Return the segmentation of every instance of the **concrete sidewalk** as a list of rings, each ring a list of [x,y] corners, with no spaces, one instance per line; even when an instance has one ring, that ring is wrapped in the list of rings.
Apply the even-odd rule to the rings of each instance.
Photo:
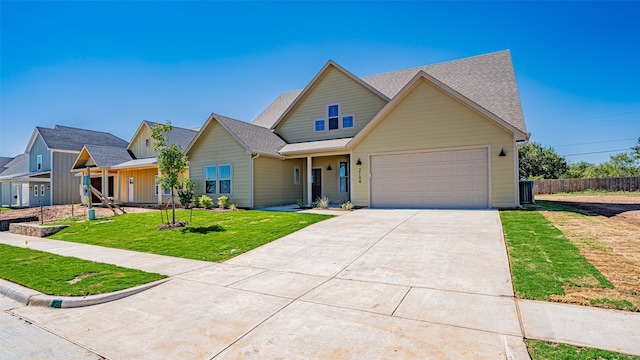
[[[223,263],[212,263],[4,233],[0,233],[0,243],[23,247],[27,239],[30,248],[169,275],[171,281],[124,299],[85,308],[53,310],[29,306],[6,310],[10,314],[27,320],[99,354],[112,358],[153,358],[159,355],[184,358],[288,357],[333,358],[376,358],[394,356],[406,358],[465,358],[470,357],[527,359],[528,355],[522,337],[594,347],[639,355],[640,314],[533,301],[514,300],[507,258],[497,211],[361,210],[318,223]],[[114,338],[122,345],[113,348]]]

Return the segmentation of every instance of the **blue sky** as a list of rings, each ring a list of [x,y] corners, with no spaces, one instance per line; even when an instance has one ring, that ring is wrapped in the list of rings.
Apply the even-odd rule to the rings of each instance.
[[[531,139],[553,147],[570,161],[604,162],[614,153],[633,147],[640,133],[640,2],[419,2],[207,2],[101,1],[89,2],[23,1],[17,2],[1,0],[0,5],[0,156],[12,156],[23,152],[35,126],[67,125],[110,132],[128,141],[143,120],[162,122],[168,119],[176,126],[193,127],[202,125],[212,111],[249,122],[282,92],[303,88],[329,58],[359,76],[364,76],[508,49],[512,55],[524,113]]]

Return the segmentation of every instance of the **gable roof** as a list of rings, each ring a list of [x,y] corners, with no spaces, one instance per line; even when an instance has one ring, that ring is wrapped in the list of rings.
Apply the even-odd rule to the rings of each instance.
[[[0,173],[2,173],[7,168],[6,165],[7,164],[13,160],[15,158],[5,157],[0,157]]]
[[[85,145],[81,153],[86,151],[93,160],[96,167],[105,169],[121,163],[129,161],[133,159],[132,155],[123,147],[113,147],[97,145]],[[80,154],[73,165],[73,169],[84,167],[84,164],[80,164]]]
[[[385,96],[387,101],[395,97],[418,73],[422,71],[516,128],[526,134],[526,127],[509,49],[498,52],[397,71],[364,77],[358,79]],[[271,128],[275,127],[286,111],[292,107],[295,101],[301,97],[301,93],[311,87],[311,82],[305,89],[283,94],[254,120],[254,124]],[[312,81],[316,80],[319,75],[327,66],[327,64]]]
[[[29,153],[39,133],[48,148],[52,150],[81,151],[84,145],[88,144],[119,147],[127,147],[127,142],[109,133],[84,129],[55,125],[53,129],[41,127],[36,127],[25,152]]]
[[[333,61],[329,60],[307,85],[304,89],[300,91],[293,101],[291,102],[270,127],[271,129],[275,129],[283,120],[286,116],[311,90],[322,77],[322,76],[332,68],[337,70],[370,91],[377,96],[387,102],[391,99],[367,83]]]
[[[197,141],[201,135],[208,127],[211,122],[215,120],[239,142],[245,149],[249,153],[259,153],[278,157],[282,157],[278,152],[282,147],[286,145],[286,142],[266,127],[260,126],[214,113],[212,113],[200,130],[197,135],[189,145],[185,151],[186,154]]]
[[[10,175],[26,171],[28,172],[28,164],[29,158],[28,154],[19,154],[13,158],[8,162],[4,164],[3,168],[5,169],[0,172],[0,176]]]
[[[184,150],[198,133],[198,131],[196,130],[179,127],[172,125],[172,131],[164,134],[167,141],[167,146],[174,144],[180,146]],[[145,124],[150,129],[159,123],[143,120],[140,126],[132,138],[130,146],[138,135],[141,130]]]

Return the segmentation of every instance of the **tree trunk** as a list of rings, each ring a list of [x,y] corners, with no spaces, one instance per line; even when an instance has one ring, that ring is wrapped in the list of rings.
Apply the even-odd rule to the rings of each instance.
[[[174,192],[172,187],[171,191],[171,195],[172,211],[172,223],[175,224],[175,209]]]

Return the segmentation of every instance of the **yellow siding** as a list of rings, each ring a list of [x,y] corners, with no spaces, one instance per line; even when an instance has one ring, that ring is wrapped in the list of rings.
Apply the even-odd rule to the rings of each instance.
[[[298,159],[290,160],[283,160],[265,157],[258,157],[254,162],[254,207],[258,208],[262,207],[278,205],[295,204],[298,199],[303,200],[303,176],[302,160]],[[300,184],[294,184],[294,167],[300,168]]]
[[[339,193],[339,162],[348,162],[348,156],[342,155],[343,156],[329,157],[320,157],[312,159],[312,168],[318,168],[322,169],[322,195],[328,197],[331,202],[341,204],[349,199],[349,193]],[[327,169],[330,164],[331,170]],[[312,199],[312,201],[316,201],[316,199]]]
[[[365,137],[352,151],[353,171],[357,175],[359,167],[355,163],[359,157],[362,162],[362,181],[358,183],[357,176],[353,179],[352,197],[355,205],[368,206],[369,166],[368,157],[370,153],[461,147],[477,145],[491,145],[491,205],[496,208],[515,207],[515,176],[513,146],[514,140],[513,135],[423,79],[420,84]],[[497,157],[503,147],[506,157]]]
[[[155,194],[155,177],[157,174],[157,169],[144,169],[142,170],[120,170],[120,194],[121,202],[127,203],[129,198],[128,196],[129,186],[128,184],[130,176],[134,178],[134,203],[148,203],[157,204],[158,197]],[[117,185],[114,192],[117,198]]]
[[[205,166],[217,164],[232,164],[232,193],[230,197],[230,203],[236,204],[241,207],[250,207],[250,155],[245,150],[221,125],[214,121],[212,121],[200,136],[197,142],[190,150],[188,155],[190,163],[189,168],[189,172],[191,179],[195,182],[194,191],[197,197],[205,193],[204,172]]]
[[[330,67],[327,72],[323,75],[302,101],[288,115],[274,131],[289,143],[351,137],[361,130],[386,103],[384,100],[337,69]],[[314,132],[314,120],[327,117],[327,104],[341,103],[341,115],[355,114],[355,126],[351,129]]]
[[[142,129],[140,131],[131,142],[129,148],[134,154],[138,158],[146,158],[157,157],[157,155],[153,148],[153,141],[151,138],[151,133],[150,128],[146,125],[142,125]],[[149,139],[149,147],[146,146],[146,139]]]

